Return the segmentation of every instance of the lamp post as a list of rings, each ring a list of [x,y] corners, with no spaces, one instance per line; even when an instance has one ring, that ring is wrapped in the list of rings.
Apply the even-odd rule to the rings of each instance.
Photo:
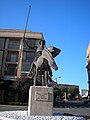
[[[55,77],[53,81],[56,82],[57,85],[57,79],[62,77],[60,76],[56,78]]]

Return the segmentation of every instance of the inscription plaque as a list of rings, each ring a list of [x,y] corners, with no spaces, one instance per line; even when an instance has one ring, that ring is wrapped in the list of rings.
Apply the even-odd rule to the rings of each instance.
[[[44,102],[48,101],[48,93],[36,92],[35,93],[35,100],[38,101],[46,101]]]

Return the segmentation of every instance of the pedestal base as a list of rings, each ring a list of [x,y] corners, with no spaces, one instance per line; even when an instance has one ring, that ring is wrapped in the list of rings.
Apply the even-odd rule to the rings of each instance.
[[[42,116],[40,115],[45,116],[52,116],[53,114],[53,88],[52,87],[38,86],[31,86],[29,91],[29,95],[28,110],[28,115],[39,115]]]

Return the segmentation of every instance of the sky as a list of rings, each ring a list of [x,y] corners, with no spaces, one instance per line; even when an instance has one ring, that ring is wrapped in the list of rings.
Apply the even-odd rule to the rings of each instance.
[[[27,30],[31,30],[33,32],[42,32],[45,40],[46,42],[46,46],[54,46],[61,49],[61,53],[55,58],[55,60],[58,66],[58,71],[53,71],[53,79],[57,78],[58,85],[59,84],[64,84],[79,85],[80,89],[87,89],[88,87],[88,82],[87,84],[88,79],[86,67],[87,60],[86,57],[86,52],[88,45],[90,41],[90,0],[0,0],[0,29],[17,29],[24,30],[29,7],[29,5],[31,5],[30,14],[28,23]],[[61,76],[61,78],[57,77]]]

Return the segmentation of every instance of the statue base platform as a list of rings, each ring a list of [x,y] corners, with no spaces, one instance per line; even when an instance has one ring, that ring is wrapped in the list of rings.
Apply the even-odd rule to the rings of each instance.
[[[40,86],[31,86],[29,91],[29,95],[28,108],[28,115],[32,115],[45,116],[52,116],[53,114],[53,88],[52,87]]]

